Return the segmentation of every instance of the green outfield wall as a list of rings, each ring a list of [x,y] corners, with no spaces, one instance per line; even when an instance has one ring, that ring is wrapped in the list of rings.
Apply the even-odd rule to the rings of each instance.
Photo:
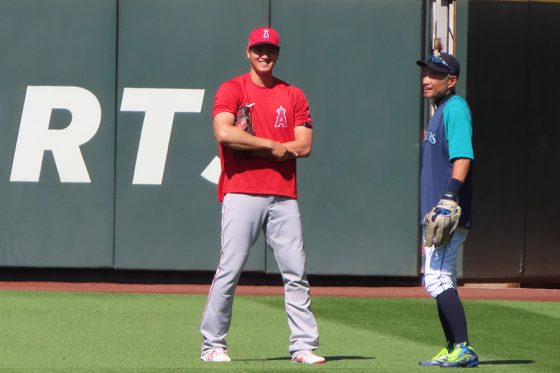
[[[0,265],[8,267],[46,267],[188,270],[214,270],[220,254],[220,210],[215,185],[217,147],[211,130],[211,111],[214,93],[222,82],[248,70],[243,51],[249,30],[269,23],[280,31],[282,51],[276,75],[306,91],[315,123],[313,155],[299,162],[299,188],[309,273],[367,275],[412,276],[418,275],[417,216],[419,140],[422,113],[418,70],[414,63],[422,54],[424,3],[416,1],[266,0],[0,0]],[[261,238],[254,249],[246,270],[276,272],[273,257]]]

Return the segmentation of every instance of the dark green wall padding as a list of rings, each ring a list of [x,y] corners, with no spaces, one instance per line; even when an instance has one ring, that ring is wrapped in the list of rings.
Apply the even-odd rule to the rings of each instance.
[[[109,267],[113,265],[114,205],[114,154],[116,44],[117,14],[114,0],[87,0],[83,1],[63,0],[24,0],[20,1],[0,1],[0,145],[0,264],[7,266],[36,267]],[[76,86],[85,88],[96,96],[102,108],[101,124],[94,138],[80,148],[91,178],[91,183],[61,183],[51,152],[45,152],[39,183],[10,182],[10,175],[27,86]],[[67,111],[55,110],[51,118],[50,128],[65,128],[72,118]]]
[[[276,74],[281,78],[302,88],[308,97],[315,126],[312,158],[299,161],[298,177],[308,272],[314,274],[414,276],[418,274],[417,214],[419,145],[421,113],[420,76],[415,61],[422,56],[422,1],[264,0],[119,0],[26,0],[17,2],[0,0],[0,47],[11,52],[2,53],[0,83],[0,194],[3,198],[0,213],[0,264],[4,266],[187,270],[215,270],[220,254],[220,206],[216,199],[216,186],[199,175],[218,153],[211,126],[212,99],[221,82],[249,70],[243,52],[250,29],[269,23],[280,31],[282,48]],[[29,85],[80,86],[92,92],[100,102],[103,117],[97,134],[80,148],[92,179],[91,183],[61,183],[53,157],[46,151],[39,183],[9,181],[26,89]],[[205,89],[201,113],[175,113],[162,185],[132,185],[144,113],[120,110],[124,88]],[[261,239],[254,248],[246,270],[277,272],[273,256]],[[51,128],[64,128],[70,117],[54,111]],[[58,117],[66,123],[53,123]]]

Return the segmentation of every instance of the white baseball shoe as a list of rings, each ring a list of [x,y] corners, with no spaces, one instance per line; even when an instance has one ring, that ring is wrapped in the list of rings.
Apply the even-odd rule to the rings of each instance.
[[[299,351],[295,353],[292,357],[292,362],[300,363],[305,364],[322,364],[326,362],[325,358],[317,355],[312,351],[308,350],[303,350],[305,351]]]
[[[227,351],[222,348],[214,348],[208,350],[201,355],[201,360],[205,362],[231,362],[231,359],[228,354]]]

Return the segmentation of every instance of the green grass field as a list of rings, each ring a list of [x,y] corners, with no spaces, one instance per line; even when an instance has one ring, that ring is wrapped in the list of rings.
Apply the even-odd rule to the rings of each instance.
[[[420,367],[416,365],[419,360],[431,357],[442,347],[443,339],[438,323],[435,306],[431,299],[378,299],[313,297],[313,308],[319,323],[321,338],[320,353],[328,359],[327,364],[320,366],[303,366],[290,363],[287,351],[289,333],[281,297],[262,297],[238,296],[235,302],[233,323],[228,340],[233,363],[227,364],[210,364],[199,361],[200,336],[197,328],[207,297],[194,295],[167,295],[22,292],[2,291],[0,295],[0,372],[184,372],[196,370],[225,371],[296,371],[417,372],[442,369],[435,367]],[[560,372],[560,363],[557,352],[560,345],[560,303],[485,301],[465,301],[471,340],[481,359],[478,369],[487,372]]]

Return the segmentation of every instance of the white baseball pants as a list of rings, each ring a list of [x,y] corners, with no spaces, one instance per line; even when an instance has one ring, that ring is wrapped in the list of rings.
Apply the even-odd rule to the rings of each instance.
[[[450,243],[446,246],[435,248],[436,246],[424,247],[424,269],[423,284],[427,292],[434,298],[435,298],[444,291],[450,288],[456,288],[457,284],[456,278],[457,274],[456,263],[458,251],[462,249],[467,237],[468,230],[459,226],[453,236]]]

